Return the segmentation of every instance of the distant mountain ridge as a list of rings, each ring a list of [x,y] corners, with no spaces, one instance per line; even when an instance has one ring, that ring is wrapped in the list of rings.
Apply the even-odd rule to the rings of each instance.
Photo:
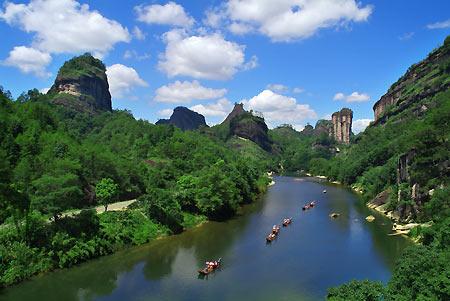
[[[200,114],[185,107],[180,106],[175,108],[172,114],[169,119],[161,119],[156,122],[157,125],[166,124],[171,124],[183,130],[195,130],[201,127],[207,127],[206,121],[204,116]]]

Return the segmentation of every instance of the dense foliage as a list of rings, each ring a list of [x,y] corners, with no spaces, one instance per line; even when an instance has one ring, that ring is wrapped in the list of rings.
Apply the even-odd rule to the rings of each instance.
[[[205,216],[216,219],[228,217],[235,213],[239,205],[254,200],[264,189],[267,183],[264,170],[226,147],[225,143],[196,132],[183,132],[171,126],[156,126],[141,120],[137,120],[127,111],[106,112],[96,115],[82,114],[50,103],[49,97],[34,90],[22,95],[18,101],[12,101],[9,93],[1,90],[0,95],[0,215],[0,262],[0,286],[5,286],[26,278],[36,273],[59,267],[67,267],[94,257],[109,253],[125,245],[145,243],[158,235],[180,231],[185,227],[203,221]],[[96,214],[94,210],[80,211],[75,210],[101,205],[107,206],[111,202],[136,198],[140,197],[133,210]]]

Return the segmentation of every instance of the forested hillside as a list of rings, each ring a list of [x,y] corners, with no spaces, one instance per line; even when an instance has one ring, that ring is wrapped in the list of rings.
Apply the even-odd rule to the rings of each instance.
[[[431,222],[431,227],[416,227],[409,233],[421,244],[408,249],[397,263],[392,277],[386,288],[382,284],[365,281],[355,281],[329,290],[328,300],[448,300],[450,296],[450,190],[449,186],[450,166],[450,37],[448,36],[443,45],[431,53],[424,61],[412,66],[405,75],[396,82],[374,107],[376,122],[356,137],[354,143],[340,154],[330,160],[320,158],[311,160],[310,169],[313,173],[324,175],[332,179],[341,181],[360,190],[367,202],[377,196],[377,205],[385,205],[385,211],[393,211],[393,217],[400,221]]]
[[[0,223],[0,286],[6,286],[41,272],[60,267],[67,267],[94,257],[110,253],[126,245],[144,243],[160,235],[179,232],[208,218],[221,219],[233,215],[241,204],[252,201],[265,189],[267,182],[265,171],[236,154],[220,141],[192,131],[183,132],[171,125],[157,126],[141,120],[135,120],[130,112],[102,110],[93,104],[96,110],[78,110],[86,99],[82,94],[70,93],[70,107],[63,102],[54,102],[68,93],[59,91],[51,91],[46,96],[33,89],[16,100],[11,99],[10,93],[2,88],[0,92]],[[103,204],[106,209],[109,202],[139,198],[132,210],[109,212],[97,215],[94,210],[85,210],[74,216],[62,214],[68,210],[87,208]],[[84,91],[84,86],[78,80],[79,69],[69,73],[71,64],[65,64],[63,74],[76,74],[77,89]],[[66,82],[64,87],[71,87],[72,82]],[[84,64],[72,64],[78,68]],[[86,55],[79,58],[85,61]]]

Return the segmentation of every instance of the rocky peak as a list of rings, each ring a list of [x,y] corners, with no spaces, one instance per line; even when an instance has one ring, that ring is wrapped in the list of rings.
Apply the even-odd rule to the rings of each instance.
[[[350,143],[350,139],[352,124],[353,113],[351,109],[344,108],[340,111],[336,112],[332,114],[333,134],[335,140],[339,143],[348,144]]]
[[[185,107],[179,106],[174,109],[173,113],[169,119],[161,119],[156,122],[157,125],[164,124],[171,124],[183,130],[195,130],[203,126],[207,126],[205,120],[204,116]]]
[[[234,106],[233,110],[232,110],[223,122],[224,123],[230,122],[233,118],[242,114],[246,112],[244,109],[243,104],[241,103],[235,103]]]
[[[111,95],[109,91],[109,86],[106,74],[106,66],[99,60],[87,53],[73,58],[65,63],[60,69],[53,85],[47,94],[54,94],[53,101],[54,103],[63,105],[79,111],[87,112],[108,111],[112,111]]]

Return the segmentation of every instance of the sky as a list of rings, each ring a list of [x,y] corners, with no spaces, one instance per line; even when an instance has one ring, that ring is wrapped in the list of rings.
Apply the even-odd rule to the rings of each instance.
[[[22,92],[35,88],[45,92],[53,83],[60,66],[71,57],[88,52],[105,62],[114,109],[129,109],[135,117],[155,122],[159,119],[169,117],[174,107],[185,106],[204,115],[209,125],[220,123],[232,109],[235,102],[243,102],[246,109],[262,112],[270,128],[289,123],[300,130],[307,124],[314,124],[319,119],[329,119],[332,113],[344,107],[350,108],[354,111],[353,131],[357,133],[365,128],[373,118],[372,106],[410,66],[426,57],[428,53],[442,44],[446,36],[450,34],[450,1],[446,0],[276,0],[180,1],[41,0],[21,1],[13,0],[0,3],[0,85],[17,97]]]

